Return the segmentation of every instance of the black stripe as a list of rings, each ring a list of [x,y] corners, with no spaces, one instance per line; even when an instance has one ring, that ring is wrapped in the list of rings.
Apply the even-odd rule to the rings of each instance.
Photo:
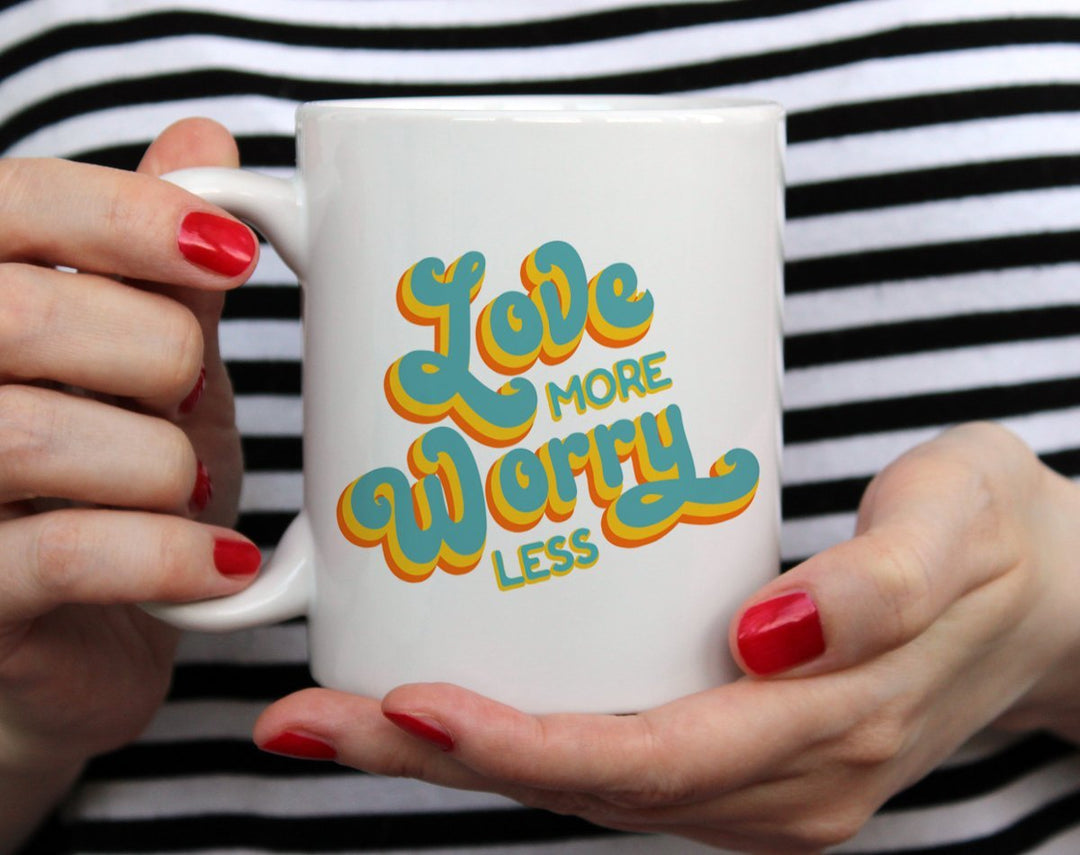
[[[835,137],[923,126],[1036,114],[1080,111],[1080,84],[1039,84],[923,95],[881,100],[791,112],[787,120],[787,136],[789,145]],[[243,164],[253,167],[291,167],[296,163],[293,136],[254,135],[238,139]],[[74,155],[75,159],[117,168],[134,169],[149,141],[139,143],[87,150]]]
[[[860,478],[842,479],[785,486],[782,490],[782,508],[785,521],[828,514],[852,512],[856,510],[860,499],[870,479],[870,476]]]
[[[258,94],[298,101],[343,98],[448,94],[632,94],[682,92],[776,78],[883,58],[986,47],[1051,43],[1080,42],[1080,19],[1039,18],[979,21],[907,27],[839,41],[776,52],[652,70],[569,79],[467,83],[388,83],[315,81],[219,69],[108,82],[61,93],[37,103],[11,116],[0,128],[0,151],[39,128],[88,112],[119,106],[187,98],[242,94]]]
[[[268,701],[273,700],[300,689],[309,688],[315,685],[306,664],[252,664],[236,665],[217,663],[213,664],[178,664],[175,669],[169,697],[174,700],[194,700],[217,699]]]
[[[784,347],[785,366],[792,369],[835,363],[947,349],[1011,342],[1039,340],[1080,334],[1080,306],[1063,305],[1050,307],[915,320],[875,326],[787,336]]]
[[[94,758],[89,764],[83,776],[87,781],[102,781],[154,779],[174,779],[186,777],[220,775],[249,775],[253,777],[328,777],[356,774],[353,770],[331,764],[318,764],[266,753],[256,748],[250,739],[202,739],[191,741],[134,743],[116,751]]]
[[[292,167],[296,164],[295,139],[291,136],[269,135],[241,135],[236,137],[239,149],[241,162],[248,168],[269,168]],[[71,159],[108,167],[129,170],[135,169],[151,140],[80,151],[72,154]]]
[[[1025,85],[911,96],[832,106],[797,112],[789,117],[787,128],[788,143],[802,143],[834,137],[915,127],[1021,115],[1080,111],[1080,86],[1073,84],[1033,84]]]
[[[855,512],[872,476],[867,476],[784,486],[782,490],[782,508],[785,521],[830,514]],[[1071,477],[1080,475],[1080,449],[1040,455],[1040,459],[1048,466],[1061,474]]]
[[[804,217],[982,195],[1080,185],[1080,156],[1034,158],[931,169],[800,185],[789,187],[786,194],[786,211],[788,218],[794,220]]]
[[[295,360],[231,360],[226,363],[236,394],[298,396],[301,390],[301,371],[300,362]]]
[[[158,12],[100,21],[60,25],[9,48],[1,55],[10,74],[67,51],[184,35],[207,35],[291,45],[330,48],[397,50],[446,50],[514,48],[575,44],[712,23],[774,17],[843,3],[848,0],[734,0],[726,3],[704,2],[623,8],[552,18],[491,24],[465,24],[421,26],[366,27],[285,22],[198,12]]]
[[[146,853],[202,849],[243,849],[308,852],[383,851],[411,848],[443,848],[449,843],[462,848],[533,842],[552,842],[619,834],[592,825],[576,817],[560,816],[537,810],[520,808],[468,811],[290,818],[224,814],[187,818],[120,821],[75,821],[60,831],[65,845],[73,851]]]
[[[999,832],[982,837],[954,843],[889,850],[890,855],[1019,855],[1030,851],[1036,846],[1056,835],[1077,825],[1080,814],[1080,793],[1072,793],[1042,807]],[[878,853],[853,851],[849,855],[881,855]]]
[[[240,513],[237,530],[261,547],[275,547],[280,540],[288,526],[296,515],[296,512],[274,512],[262,511]]]
[[[785,267],[785,288],[788,293],[801,293],[839,287],[917,278],[926,278],[993,270],[1074,262],[1080,259],[1080,230],[1005,237],[869,251],[788,262]]]
[[[248,284],[229,293],[226,299],[223,315],[224,319],[294,320],[300,318],[300,289],[293,283],[284,283],[280,285],[258,285]]]
[[[931,807],[975,798],[1003,787],[1036,770],[1065,757],[1076,754],[1076,747],[1048,734],[1037,734],[1024,739],[993,755],[965,764],[936,770],[919,782],[889,799],[881,810],[892,812]]]
[[[784,416],[784,440],[789,444],[897,430],[943,425],[970,420],[999,420],[1009,416],[1074,407],[1080,404],[1080,376],[1022,384],[986,387],[871,401],[865,401],[808,409],[789,410]]]
[[[302,467],[303,454],[301,437],[297,436],[244,436],[242,440],[245,470],[250,472],[267,471],[299,471]]]

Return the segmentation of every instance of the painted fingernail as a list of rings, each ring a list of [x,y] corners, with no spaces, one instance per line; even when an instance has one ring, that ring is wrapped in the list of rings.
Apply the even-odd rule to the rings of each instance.
[[[775,597],[750,607],[741,618],[737,631],[737,642],[740,655],[749,669],[759,675],[774,674],[810,661],[823,653],[826,647],[818,609],[810,596],[802,592],[794,592]]]
[[[413,715],[402,713],[384,712],[384,716],[395,725],[411,735],[431,743],[443,751],[451,751],[454,747],[454,740],[448,731],[439,723],[430,717]]]
[[[268,752],[302,759],[329,760],[336,759],[337,755],[336,749],[330,744],[320,739],[290,731],[286,731],[259,746],[263,750]]]
[[[213,493],[213,489],[209,474],[204,464],[198,460],[196,480],[189,502],[189,506],[192,512],[198,513],[204,510],[211,500]]]
[[[205,366],[202,366],[196,382],[193,388],[180,404],[179,410],[181,414],[187,414],[194,410],[202,396],[205,388],[206,372]]]
[[[180,251],[187,259],[197,265],[226,276],[235,276],[247,269],[255,255],[257,244],[252,231],[238,221],[204,212],[191,212],[185,216],[180,225],[177,240]]]
[[[254,544],[244,541],[225,539],[217,539],[214,544],[213,559],[216,568],[222,575],[245,577],[253,575],[257,572],[261,564],[261,552]]]

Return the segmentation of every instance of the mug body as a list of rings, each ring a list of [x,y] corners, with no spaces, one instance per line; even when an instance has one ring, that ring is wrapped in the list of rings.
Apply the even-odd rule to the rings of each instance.
[[[695,98],[536,98],[532,97],[314,103],[300,108],[297,155],[307,231],[304,282],[305,512],[313,535],[315,580],[309,623],[313,676],[324,685],[377,697],[405,682],[448,680],[530,711],[631,712],[727,681],[738,674],[727,647],[727,626],[738,604],[779,571],[780,337],[783,114],[774,104]]]

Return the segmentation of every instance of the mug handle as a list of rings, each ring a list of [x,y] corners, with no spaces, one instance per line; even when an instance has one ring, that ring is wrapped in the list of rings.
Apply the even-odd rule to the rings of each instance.
[[[250,586],[234,595],[187,603],[152,603],[142,605],[147,612],[181,629],[217,632],[225,632],[278,622],[307,614],[312,597],[314,545],[307,517],[302,511],[288,527],[273,555]],[[302,279],[305,265],[306,241],[302,191],[298,180],[286,180],[230,168],[207,167],[175,171],[161,177],[250,222],[265,235],[288,266]]]

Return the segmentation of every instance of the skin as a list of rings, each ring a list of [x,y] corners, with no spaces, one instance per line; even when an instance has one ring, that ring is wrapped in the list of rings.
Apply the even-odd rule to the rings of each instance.
[[[180,221],[190,211],[224,212],[152,176],[188,165],[237,165],[236,145],[224,128],[194,119],[169,128],[150,148],[136,174],[51,160],[0,160],[0,392],[0,784],[0,851],[12,851],[70,784],[89,757],[127,743],[142,731],[167,690],[178,633],[132,605],[149,600],[180,601],[230,594],[248,582],[221,574],[212,562],[215,539],[244,540],[233,531],[242,465],[229,383],[218,350],[217,327],[225,292],[245,280],[249,272],[230,278],[193,265],[179,252],[176,236]],[[197,519],[188,506],[200,459],[211,474],[214,497]],[[189,414],[179,411],[206,366],[205,394]],[[76,268],[79,273],[57,271],[52,265]]]
[[[579,815],[613,828],[666,832],[744,852],[812,853],[853,836],[883,801],[936,766],[970,735],[990,724],[1016,729],[1048,728],[1072,740],[1080,737],[1079,585],[1080,489],[1043,466],[1020,440],[1000,427],[977,423],[956,428],[901,457],[874,480],[861,504],[856,535],[775,580],[743,607],[795,590],[811,595],[820,612],[827,648],[820,657],[782,674],[744,679],[633,716],[529,715],[452,685],[404,685],[380,700],[319,689],[293,694],[268,708],[255,725],[255,743],[265,746],[287,731],[321,741],[345,764],[374,772],[505,794],[526,804]],[[231,593],[246,583],[217,573],[211,560],[214,538],[231,537],[241,473],[231,394],[216,345],[222,293],[242,282],[195,267],[176,250],[177,225],[190,210],[224,213],[150,176],[183,166],[236,164],[236,148],[223,128],[193,119],[169,128],[147,153],[138,176],[53,161],[0,162],[0,468],[0,851],[11,851],[70,784],[89,757],[135,738],[159,704],[168,681],[176,634],[130,605],[145,600],[181,601]],[[198,458],[213,473],[214,500],[197,520],[187,509]],[[385,713],[418,718],[453,742],[449,751],[396,727]],[[189,416],[177,411],[205,363],[206,395]],[[52,264],[100,274],[55,272]]]
[[[990,724],[1016,729],[1047,728],[1073,740],[1080,737],[1077,612],[1080,594],[1075,556],[1080,553],[1080,489],[1043,466],[1019,438],[992,424],[963,425],[906,454],[874,479],[861,504],[856,537],[814,557],[761,590],[744,607],[793,590],[810,594],[818,605],[827,647],[817,659],[779,675],[737,681],[633,716],[550,715],[534,717],[449,684],[407,685],[378,701],[321,689],[299,692],[272,705],[255,724],[255,741],[262,745],[284,731],[297,733],[332,745],[339,762],[370,772],[504,794],[527,805],[578,815],[616,829],[673,834],[742,852],[812,853],[851,838],[886,799],[934,768],[972,734]],[[448,751],[396,728],[383,713],[410,715],[442,731],[454,744]]]

